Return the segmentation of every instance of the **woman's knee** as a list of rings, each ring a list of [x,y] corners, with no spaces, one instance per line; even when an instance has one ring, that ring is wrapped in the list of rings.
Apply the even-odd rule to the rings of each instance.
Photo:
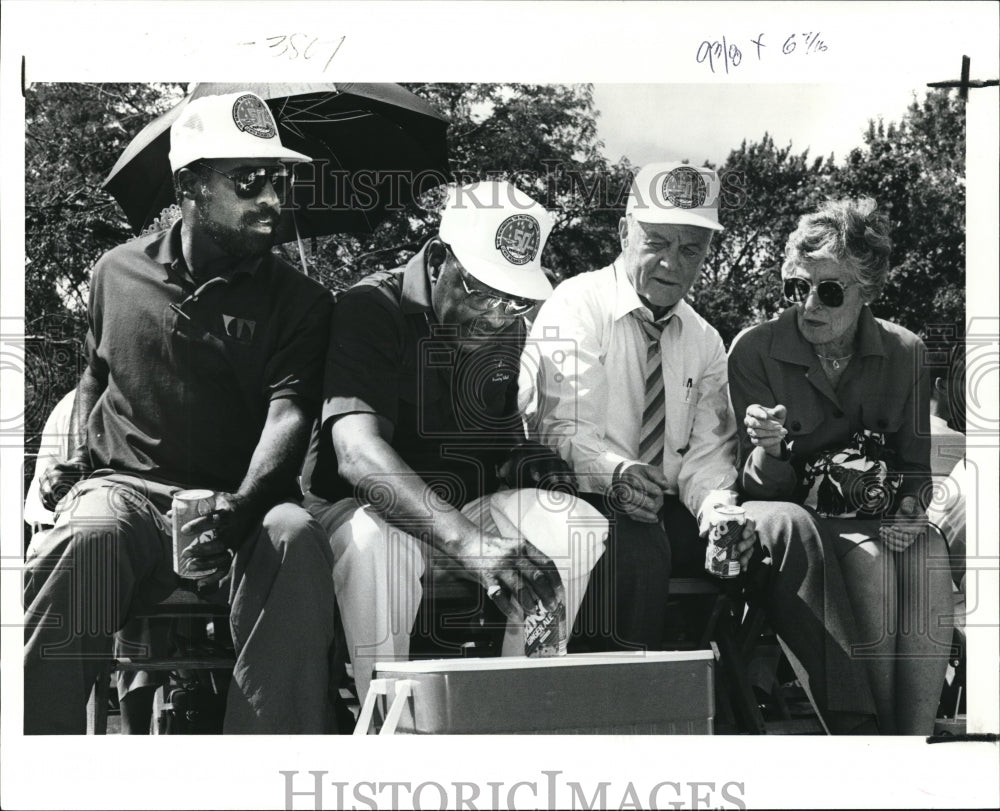
[[[926,553],[929,560],[936,560],[943,565],[946,563],[950,564],[951,552],[946,539],[936,526],[929,525],[925,542],[927,551]]]
[[[822,566],[824,554],[821,534],[815,516],[799,505],[788,502],[751,501],[742,504],[748,519],[753,521],[761,545],[775,562],[781,563],[789,554],[803,554],[810,561]]]
[[[952,576],[950,555],[946,540],[935,527],[931,526],[926,534],[918,539],[900,555],[900,560],[897,568],[900,578],[904,581],[905,587],[912,591],[919,591],[920,583],[925,582],[930,589],[935,602],[952,604]]]

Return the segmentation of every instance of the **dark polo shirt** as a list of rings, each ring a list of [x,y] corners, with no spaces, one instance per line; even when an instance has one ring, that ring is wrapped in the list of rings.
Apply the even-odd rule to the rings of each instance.
[[[318,443],[314,442],[303,475],[303,485],[317,496],[333,501],[354,495],[354,488],[339,476],[329,428],[338,417],[353,413],[376,413],[393,425],[392,448],[449,503],[457,507],[496,488],[495,467],[522,431],[517,409],[517,372],[525,336],[524,321],[518,318],[502,336],[490,338],[470,352],[459,352],[448,340],[449,328],[435,324],[423,247],[404,268],[373,274],[343,294],[336,304],[324,380],[324,397]]]
[[[184,486],[234,491],[242,481],[264,425],[271,400],[296,397],[311,415],[318,412],[332,301],[331,292],[271,254],[241,262],[228,278],[216,277],[196,287],[181,253],[179,222],[168,231],[133,240],[104,254],[92,272],[87,345],[91,370],[106,386],[87,424],[93,466],[139,473],[147,477]]]

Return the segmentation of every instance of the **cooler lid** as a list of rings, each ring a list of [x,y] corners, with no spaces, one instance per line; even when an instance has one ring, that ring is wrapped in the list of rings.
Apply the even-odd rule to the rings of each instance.
[[[527,658],[523,656],[426,660],[399,662],[377,662],[374,669],[379,673],[415,673],[502,670],[517,670],[537,668],[618,665],[627,664],[632,665],[711,660],[715,659],[712,650],[695,650],[693,651],[615,652],[569,654],[564,656]]]

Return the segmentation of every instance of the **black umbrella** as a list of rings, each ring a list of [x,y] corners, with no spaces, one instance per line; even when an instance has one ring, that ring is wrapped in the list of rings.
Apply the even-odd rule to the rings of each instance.
[[[293,200],[278,225],[277,242],[303,237],[350,232],[369,232],[393,209],[447,180],[447,119],[428,103],[396,84],[243,84],[206,83],[197,85],[183,101],[147,125],[129,144],[103,185],[122,207],[135,233],[139,233],[175,201],[169,159],[169,129],[190,99],[249,90],[265,99],[275,116],[282,143],[290,149],[310,155],[315,163],[297,165]]]

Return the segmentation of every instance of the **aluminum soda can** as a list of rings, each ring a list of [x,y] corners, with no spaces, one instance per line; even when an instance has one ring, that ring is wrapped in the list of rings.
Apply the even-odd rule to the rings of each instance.
[[[193,535],[180,531],[183,526],[196,518],[210,514],[215,509],[216,495],[213,491],[205,489],[180,490],[173,495],[172,510],[173,566],[177,574],[186,577],[191,575],[182,570],[182,555],[187,548],[194,543],[213,538],[211,531],[198,535]]]
[[[564,601],[559,599],[554,610],[548,612],[540,602],[532,614],[527,615],[524,620],[524,649],[526,657],[545,657],[565,655],[567,652],[569,632]]]
[[[709,526],[705,568],[708,573],[720,578],[734,578],[739,576],[741,568],[736,552],[736,543],[741,538],[746,519],[745,511],[742,507],[727,505],[715,505],[709,514]]]

